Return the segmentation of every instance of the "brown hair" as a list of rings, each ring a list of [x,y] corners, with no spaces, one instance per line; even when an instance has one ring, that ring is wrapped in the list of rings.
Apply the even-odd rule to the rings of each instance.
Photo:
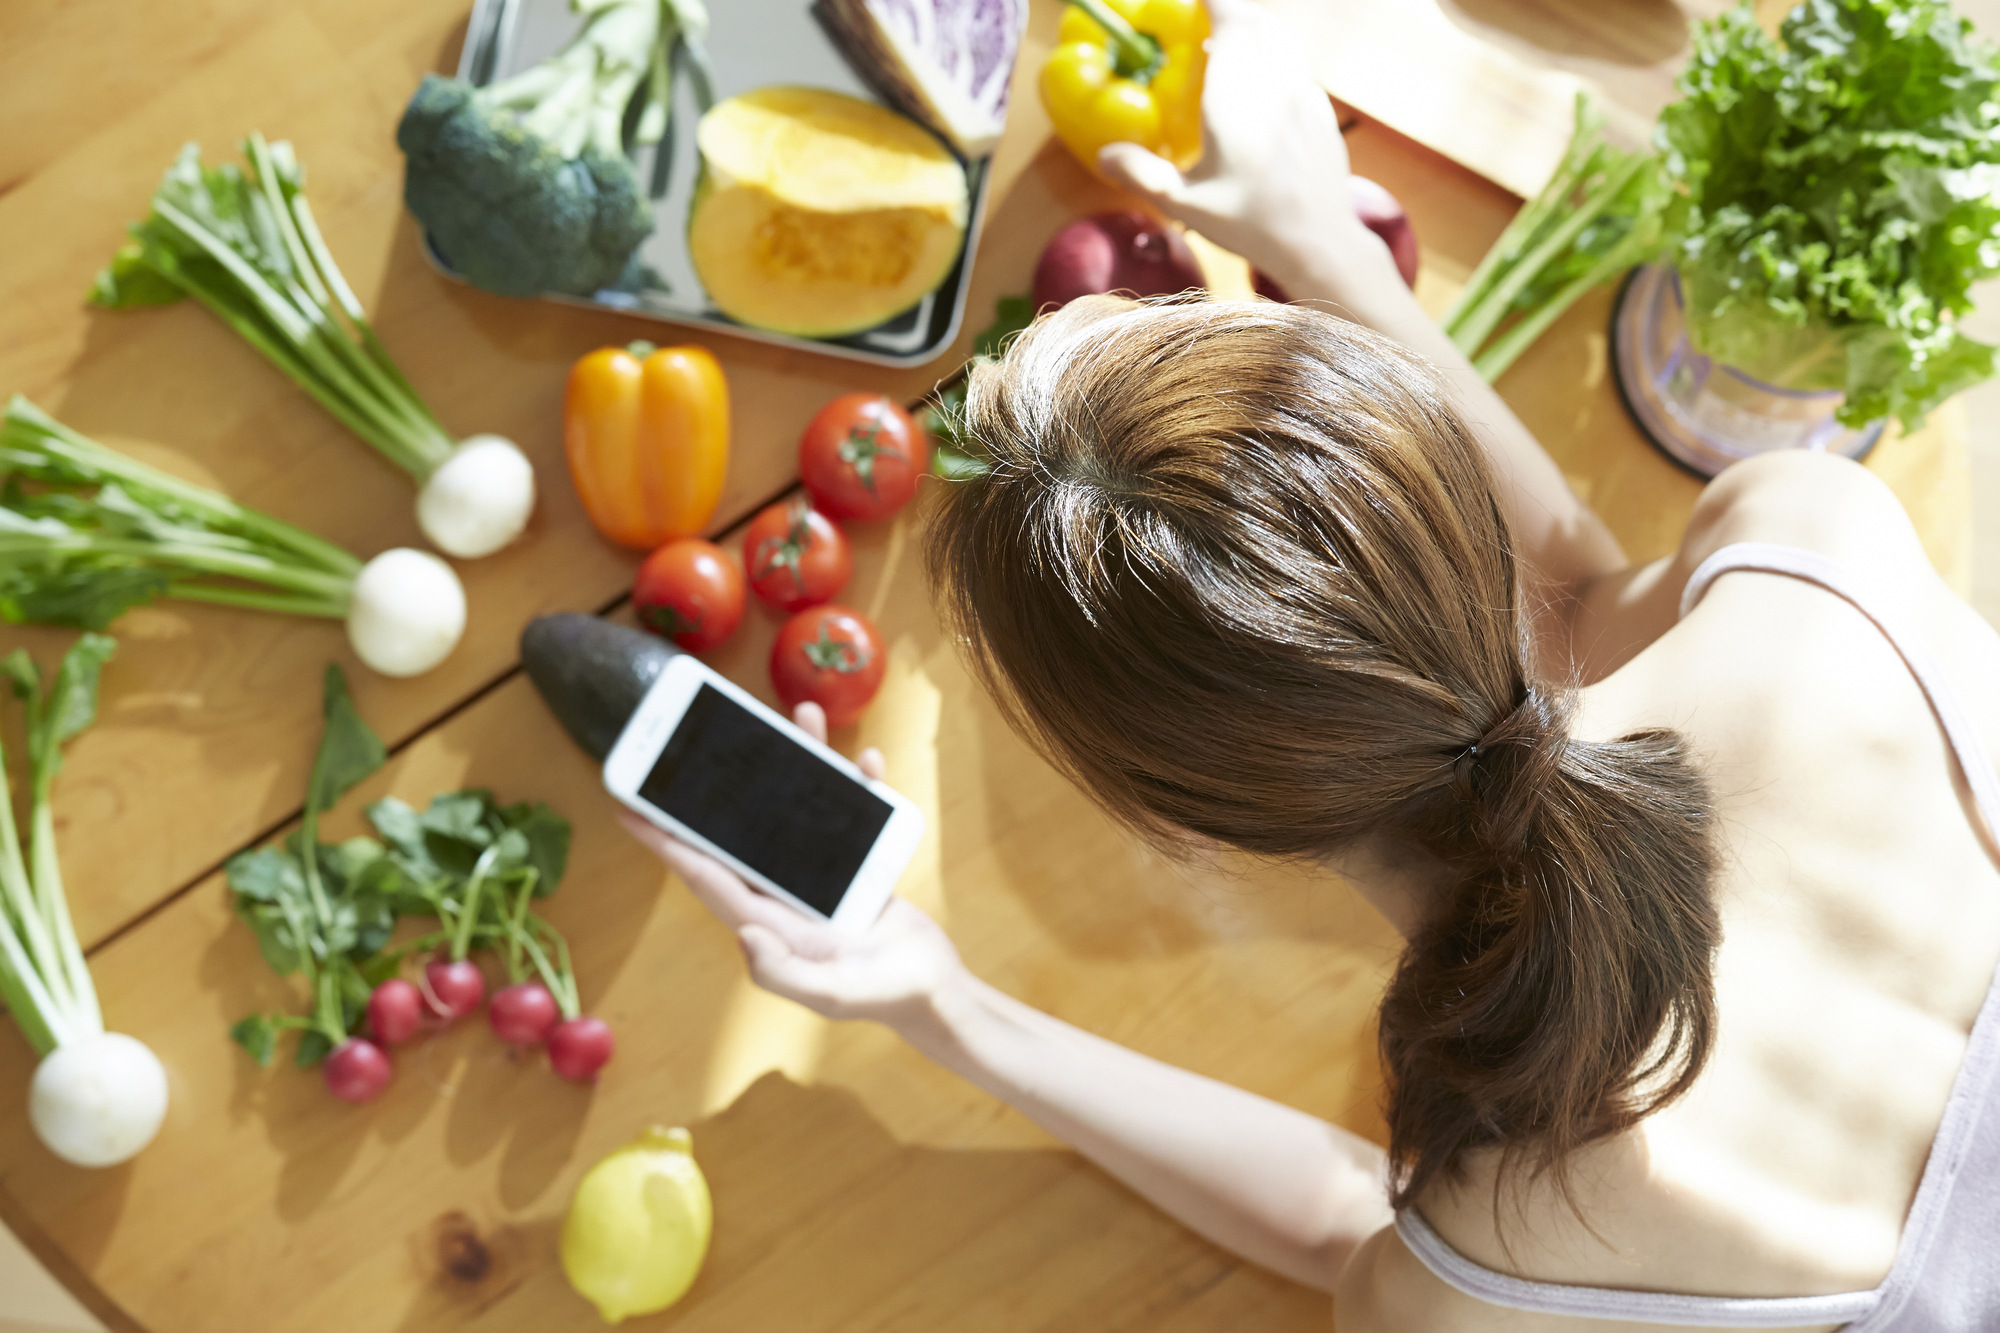
[[[1380,1013],[1397,1207],[1486,1145],[1567,1187],[1567,1154],[1652,1112],[1693,1084],[1716,1028],[1711,966],[1720,931],[1711,898],[1710,801],[1682,737],[1661,729],[1594,744],[1568,736],[1574,692],[1530,679],[1517,564],[1482,456],[1432,370],[1385,339],[1310,309],[1269,304],[1152,304],[1093,297],[1037,321],[1000,360],[973,367],[964,426],[993,466],[984,478],[953,486],[933,517],[926,549],[941,608],[1014,725],[1113,816],[1169,848],[1199,836],[1272,857],[1317,859],[1365,842],[1435,857],[1451,881],[1402,957]]]

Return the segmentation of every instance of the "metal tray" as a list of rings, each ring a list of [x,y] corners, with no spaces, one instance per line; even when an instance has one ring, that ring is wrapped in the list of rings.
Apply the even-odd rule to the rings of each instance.
[[[607,290],[587,299],[553,293],[541,299],[714,329],[761,342],[895,367],[918,366],[939,356],[954,340],[960,327],[986,201],[989,158],[968,161],[969,217],[964,249],[943,283],[913,308],[873,329],[838,339],[806,339],[753,328],[730,319],[710,302],[690,262],[685,243],[686,218],[700,166],[694,135],[700,112],[684,64],[676,72],[671,125],[658,147],[643,149],[634,161],[641,180],[652,182],[656,228],[638,252],[665,284],[632,292]],[[809,11],[809,0],[710,0],[707,48],[717,100],[772,84],[806,84],[882,103],[838,52]],[[456,74],[475,87],[509,76],[546,58],[574,33],[580,22],[565,0],[476,0]],[[450,278],[460,277],[426,237],[426,251],[433,265]]]

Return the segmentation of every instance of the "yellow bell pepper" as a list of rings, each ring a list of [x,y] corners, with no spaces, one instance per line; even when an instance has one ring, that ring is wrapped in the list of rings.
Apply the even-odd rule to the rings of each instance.
[[[1094,173],[1099,149],[1113,142],[1132,141],[1185,169],[1201,157],[1200,106],[1209,18],[1199,0],[1071,0],[1059,31],[1059,43],[1040,73],[1040,94],[1059,138]]]

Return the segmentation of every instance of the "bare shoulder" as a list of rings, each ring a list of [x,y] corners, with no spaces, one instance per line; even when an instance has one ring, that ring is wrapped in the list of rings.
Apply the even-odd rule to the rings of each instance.
[[[1572,654],[1586,684],[1606,677],[1676,626],[1682,589],[1703,561],[1726,546],[1746,542],[1774,543],[1815,552],[1892,590],[1935,631],[1950,629],[1970,612],[1931,566],[1916,530],[1891,489],[1866,468],[1838,457],[1784,450],[1746,460],[1721,473],[1700,495],[1678,550],[1667,557],[1605,577],[1581,590],[1571,619]]]
[[[1770,542],[1817,552],[1841,564],[1891,581],[1916,580],[1943,588],[1900,501],[1883,481],[1861,465],[1829,455],[1787,451],[1751,458],[1725,471],[1700,495],[1675,562],[1685,577],[1712,553],[1737,542]]]
[[[1989,685],[2000,671],[2000,639],[1934,568],[1912,523],[1895,494],[1874,474],[1853,462],[1821,455],[1790,453],[1751,459],[1723,473],[1700,498],[1668,579],[1676,596],[1688,577],[1708,555],[1735,542],[1773,542],[1822,554],[1876,592],[1870,608],[1891,607],[1921,634],[1971,704],[1991,742],[2000,739],[2000,693]],[[1854,633],[1872,636],[1874,631],[1855,625]]]
[[[1513,1313],[1468,1297],[1443,1283],[1416,1258],[1392,1227],[1384,1227],[1359,1248],[1342,1273],[1334,1293],[1335,1324],[1340,1333],[1471,1333],[1475,1330],[1493,1330],[1495,1317],[1506,1318]]]

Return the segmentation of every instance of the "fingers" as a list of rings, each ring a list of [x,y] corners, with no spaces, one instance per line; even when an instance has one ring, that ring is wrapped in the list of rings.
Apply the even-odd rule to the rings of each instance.
[[[1173,164],[1140,146],[1129,142],[1108,144],[1099,151],[1098,164],[1101,170],[1115,182],[1152,201],[1171,212],[1185,184],[1182,174]]]
[[[735,931],[747,923],[759,923],[788,938],[802,925],[810,926],[794,910],[753,889],[722,863],[679,840],[630,811],[620,811],[620,822],[637,840],[654,852],[724,924]]]
[[[826,717],[822,706],[808,700],[795,707],[793,719],[796,725],[824,744],[827,737]],[[857,765],[868,778],[879,781],[886,777],[886,765],[880,750],[871,746],[858,757]]]
[[[796,725],[822,744],[826,742],[828,733],[826,716],[822,707],[813,701],[801,702],[794,710],[793,719]]]
[[[800,956],[780,935],[760,925],[750,923],[737,932],[753,980],[764,989],[817,1009],[824,1000],[824,986],[817,983],[822,980],[824,965]]]

